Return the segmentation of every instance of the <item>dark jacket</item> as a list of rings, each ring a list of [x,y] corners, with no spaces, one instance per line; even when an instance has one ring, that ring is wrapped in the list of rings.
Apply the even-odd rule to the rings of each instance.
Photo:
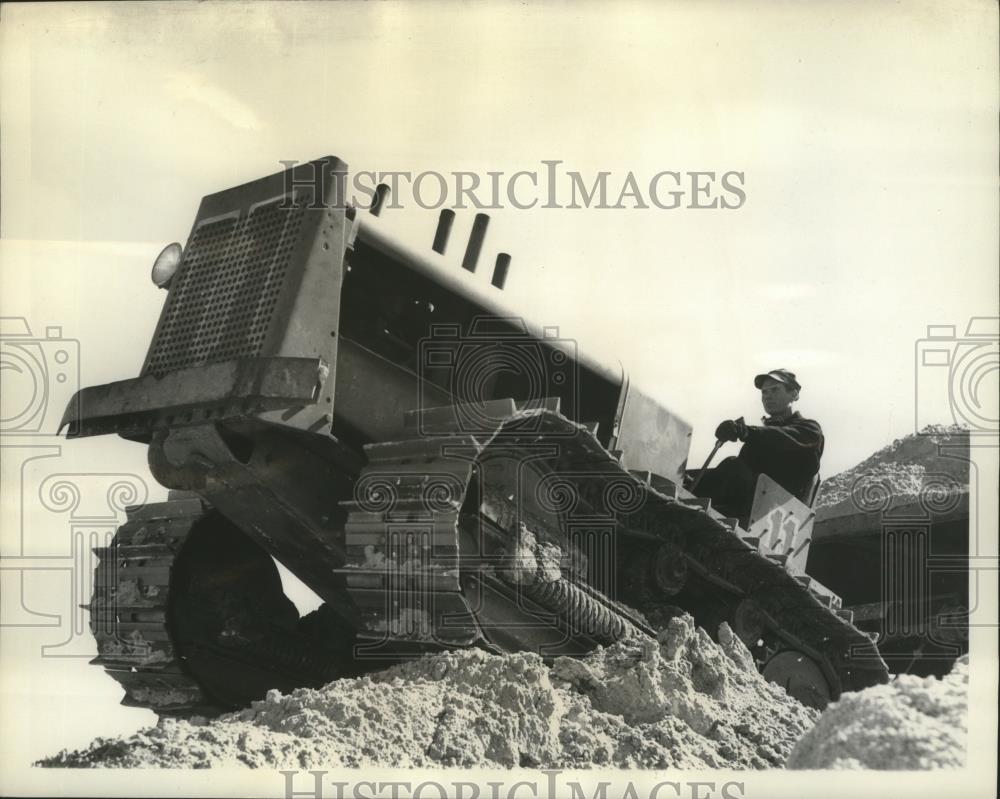
[[[766,474],[807,505],[813,481],[818,472],[824,447],[824,437],[819,422],[802,417],[800,413],[796,412],[785,420],[763,419],[763,426],[749,426],[744,446],[740,449],[739,458],[745,462],[753,472]]]

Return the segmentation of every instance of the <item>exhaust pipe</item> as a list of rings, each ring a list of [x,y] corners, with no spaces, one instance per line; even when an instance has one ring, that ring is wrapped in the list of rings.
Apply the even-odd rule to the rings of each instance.
[[[470,272],[475,272],[489,221],[489,216],[485,214],[480,213],[475,216],[472,229],[463,260],[462,267]]]
[[[492,285],[501,290],[504,289],[512,256],[506,253],[498,253],[492,278]]]
[[[432,249],[439,254],[444,255],[446,250],[452,227],[455,217],[455,212],[450,209],[442,209],[440,213],[438,223],[433,240]]]
[[[389,195],[391,190],[387,184],[381,183],[376,186],[374,195],[370,209],[370,213],[377,218],[380,214],[385,200]]]

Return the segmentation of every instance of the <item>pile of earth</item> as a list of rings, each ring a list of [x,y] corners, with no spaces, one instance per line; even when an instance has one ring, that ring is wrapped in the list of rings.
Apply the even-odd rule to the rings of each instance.
[[[249,708],[214,719],[161,719],[156,725],[125,738],[99,739],[83,750],[59,753],[37,765],[75,767],[209,767],[326,768],[339,766],[583,768],[593,766],[690,769],[782,767],[797,740],[813,725],[818,715],[760,676],[746,647],[723,623],[717,644],[686,615],[673,618],[656,638],[638,635],[579,659],[560,657],[548,666],[535,654],[492,655],[477,649],[426,656],[362,678],[337,680],[320,689],[299,689],[286,696],[273,691]]]
[[[793,749],[786,766],[793,769],[827,769],[832,768],[905,770],[943,768],[965,768],[966,760],[969,661],[967,654],[956,662],[951,672],[942,679],[901,675],[890,683],[847,694],[826,709],[815,726],[806,733]]]
[[[930,507],[943,508],[967,497],[969,486],[969,430],[959,426],[932,425],[926,427],[918,433],[895,440],[855,466],[823,481],[820,487],[815,504],[818,521],[861,511],[886,510],[923,499]]]

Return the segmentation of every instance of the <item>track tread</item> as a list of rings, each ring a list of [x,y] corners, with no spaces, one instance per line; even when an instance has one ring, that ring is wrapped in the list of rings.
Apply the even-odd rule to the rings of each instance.
[[[747,596],[759,602],[770,622],[770,632],[787,646],[798,648],[816,658],[828,676],[835,694],[885,681],[889,675],[883,661],[873,652],[869,638],[833,605],[835,598],[819,590],[808,576],[789,573],[784,556],[762,554],[758,551],[759,539],[751,536],[736,521],[713,510],[707,502],[648,472],[629,472],[618,458],[604,449],[590,430],[551,410],[515,411],[498,430],[498,437],[464,435],[446,425],[439,426],[441,437],[427,436],[370,445],[367,450],[375,462],[358,479],[391,479],[395,470],[409,474],[416,465],[427,474],[460,474],[468,458],[443,455],[442,441],[447,440],[451,452],[463,450],[479,455],[488,447],[536,447],[548,441],[558,446],[559,458],[550,466],[555,473],[579,480],[596,474],[633,482],[644,495],[641,510],[616,516],[620,533],[646,545],[679,534],[689,564],[733,609]],[[378,513],[351,501],[346,529],[348,550],[352,554],[354,586],[370,591],[385,583],[386,571],[367,564],[361,553],[379,541],[388,542],[393,512]],[[451,520],[435,528],[435,543],[452,553],[458,550],[458,525]],[[400,481],[409,489],[400,495],[415,519],[421,507],[413,492],[420,480]],[[868,659],[860,664],[849,656],[853,648],[868,651]],[[517,433],[518,422],[530,419],[529,432]],[[432,555],[422,567],[426,574],[438,561]],[[596,592],[604,605],[614,607],[614,601]],[[438,412],[442,419],[459,417],[456,413]],[[425,580],[420,588],[433,591],[432,581]]]
[[[177,559],[193,527],[211,509],[202,501],[186,497],[127,509],[127,517],[109,547],[99,548],[90,610],[90,626],[98,647],[98,656],[89,662],[102,668],[125,689],[122,705],[150,709],[160,715],[217,715],[230,707],[216,698],[210,689],[203,686],[177,650],[169,622],[171,581]],[[312,642],[294,629],[270,641],[227,642],[224,646],[205,645],[197,647],[198,654],[233,670],[275,674],[292,680],[292,684],[321,684],[331,679],[331,664],[327,657],[310,649]]]
[[[111,545],[94,551],[100,559],[95,570],[94,591],[89,608],[91,630],[97,642],[99,655],[90,662],[101,667],[125,689],[122,705],[150,709],[159,714],[168,715],[218,710],[196,681],[186,673],[174,649],[166,625],[167,599],[173,562],[193,524],[206,509],[200,500],[182,499],[126,508],[126,522],[119,529]],[[130,617],[142,613],[159,613],[159,620],[133,621]]]

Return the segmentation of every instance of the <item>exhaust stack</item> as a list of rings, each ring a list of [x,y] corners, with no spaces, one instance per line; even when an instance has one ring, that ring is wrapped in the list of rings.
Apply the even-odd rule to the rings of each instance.
[[[446,250],[452,227],[455,217],[455,212],[450,209],[442,209],[440,213],[438,223],[433,240],[432,249],[439,254],[444,255]]]
[[[492,278],[492,285],[501,290],[504,289],[512,256],[506,253],[498,253]]]
[[[475,272],[489,221],[489,216],[480,212],[475,216],[472,229],[463,260],[462,267],[470,272]]]
[[[389,186],[385,183],[381,183],[376,186],[374,195],[370,209],[370,213],[376,217],[380,216],[383,205],[391,190]]]

